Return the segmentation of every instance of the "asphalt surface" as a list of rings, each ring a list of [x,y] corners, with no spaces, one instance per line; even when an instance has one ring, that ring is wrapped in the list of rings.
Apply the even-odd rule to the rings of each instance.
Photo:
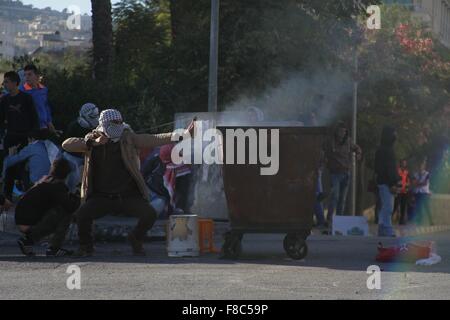
[[[0,233],[0,299],[204,299],[235,300],[260,299],[289,300],[294,299],[450,299],[450,232],[413,238],[413,240],[435,240],[438,254],[442,257],[442,262],[434,266],[420,267],[413,264],[378,264],[381,269],[381,290],[371,290],[367,289],[367,267],[377,264],[375,258],[378,241],[386,245],[396,244],[402,240],[371,238],[343,238],[324,236],[313,236],[308,240],[309,254],[302,262],[288,259],[282,248],[282,235],[250,235],[243,238],[243,256],[237,261],[220,260],[214,253],[197,258],[167,258],[165,242],[154,242],[146,244],[148,257],[132,257],[127,243],[97,243],[96,248],[97,252],[94,257],[85,259],[47,259],[43,255],[45,247],[37,247],[38,257],[30,258],[21,256],[15,242],[16,237]],[[69,275],[66,270],[72,265],[79,266],[81,273],[81,290],[69,290],[66,285]]]

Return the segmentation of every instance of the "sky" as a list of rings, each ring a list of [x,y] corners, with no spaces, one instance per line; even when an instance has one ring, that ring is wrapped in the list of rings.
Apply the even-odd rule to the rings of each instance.
[[[80,9],[82,14],[86,13],[91,14],[91,0],[21,0],[25,4],[31,4],[35,7],[40,8],[50,7],[56,10],[61,11],[65,8],[67,8],[72,5],[77,5]],[[111,0],[112,4],[119,2],[119,0]]]

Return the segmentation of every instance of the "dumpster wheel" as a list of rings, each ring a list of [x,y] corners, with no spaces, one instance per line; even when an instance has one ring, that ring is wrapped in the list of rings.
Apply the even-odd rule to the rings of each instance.
[[[243,235],[234,233],[228,232],[230,233],[225,234],[225,239],[224,243],[222,247],[222,258],[225,259],[232,259],[230,260],[236,259],[239,257],[242,251],[242,236]]]
[[[306,243],[306,239],[300,235],[298,234],[287,234],[283,242],[284,249],[288,256],[293,259],[295,260],[299,260],[303,259],[307,256],[308,252],[308,247]]]

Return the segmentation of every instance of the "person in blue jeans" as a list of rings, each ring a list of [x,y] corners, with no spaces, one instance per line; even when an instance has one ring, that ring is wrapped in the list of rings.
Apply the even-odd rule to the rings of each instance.
[[[327,227],[327,224],[325,219],[324,210],[322,202],[322,198],[324,197],[323,188],[322,178],[323,174],[323,168],[319,168],[318,171],[318,177],[316,189],[316,200],[314,208],[314,211],[316,219],[316,227],[319,228],[323,228]]]
[[[350,172],[352,164],[352,159],[353,153],[356,153],[358,159],[360,159],[362,153],[361,149],[358,145],[354,144],[349,135],[349,130],[343,122],[339,122],[332,137],[325,147],[325,161],[330,174],[331,182],[331,188],[327,219],[328,223],[331,224],[336,210],[336,215],[343,215],[344,213],[350,179]]]
[[[395,128],[389,126],[385,126],[382,132],[380,145],[375,155],[375,173],[377,178],[377,182],[380,201],[380,207],[378,213],[378,236],[387,237],[395,237],[395,233],[392,224],[392,216],[394,205],[395,195],[401,190],[401,178],[398,174],[397,167],[397,163],[394,150],[394,146],[397,139],[397,134]]]
[[[432,194],[430,187],[430,173],[427,169],[427,160],[423,160],[420,166],[419,171],[414,174],[413,179],[413,183],[414,187],[413,191],[415,200],[415,205],[410,217],[410,221],[414,223],[421,224],[424,222],[425,214],[428,220],[429,225],[433,225],[433,221],[430,206],[430,198]]]

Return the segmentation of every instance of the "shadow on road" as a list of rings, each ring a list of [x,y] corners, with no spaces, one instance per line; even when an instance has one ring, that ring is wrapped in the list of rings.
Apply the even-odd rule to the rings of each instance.
[[[96,245],[96,253],[93,257],[85,258],[45,258],[44,253],[44,248],[40,247],[36,250],[38,257],[27,257],[21,256],[17,247],[11,241],[8,246],[0,246],[0,262],[22,263],[31,264],[35,263],[64,264],[89,263],[95,264],[110,263],[168,265],[192,265],[192,269],[197,265],[210,265],[215,267],[247,264],[277,266],[293,268],[303,267],[298,271],[307,272],[307,268],[320,268],[334,270],[360,271],[365,272],[370,265],[379,265],[382,270],[390,272],[450,273],[450,266],[447,254],[450,250],[450,234],[436,234],[431,236],[424,236],[406,239],[381,239],[384,245],[394,245],[406,241],[432,240],[436,242],[438,250],[443,259],[441,263],[434,266],[420,267],[413,264],[401,263],[378,264],[375,260],[379,238],[351,238],[340,239],[329,237],[313,237],[308,241],[309,253],[305,260],[297,261],[293,260],[287,257],[282,248],[282,237],[275,237],[270,239],[244,238],[243,243],[243,253],[239,259],[233,261],[220,259],[220,254],[209,254],[194,258],[171,258],[167,257],[165,242],[152,242],[146,244],[148,257],[136,257],[132,256],[128,245],[123,243],[100,243]]]

